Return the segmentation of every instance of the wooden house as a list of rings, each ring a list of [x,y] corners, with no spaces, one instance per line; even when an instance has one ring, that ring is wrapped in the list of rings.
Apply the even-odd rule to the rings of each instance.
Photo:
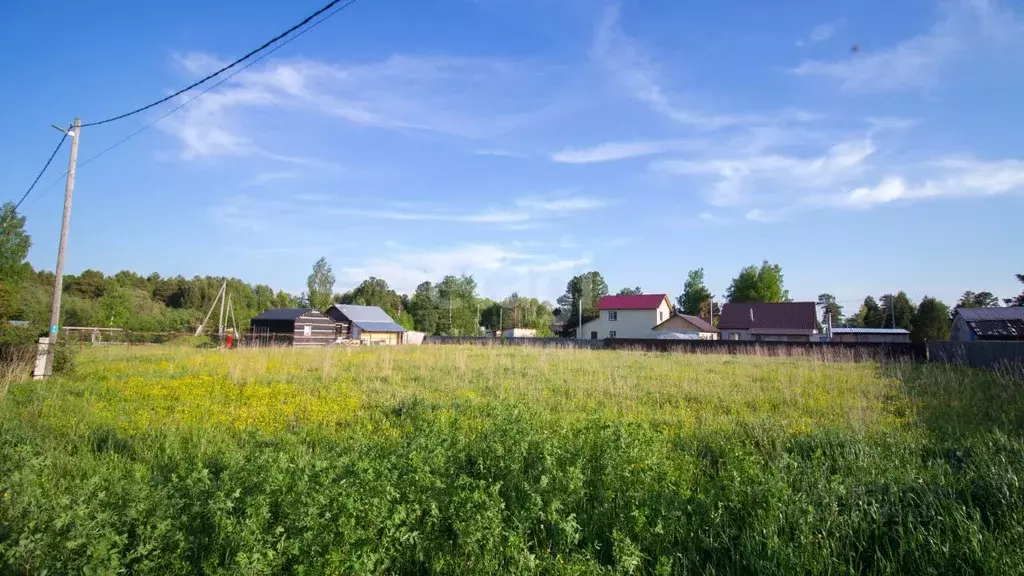
[[[331,344],[335,341],[335,323],[331,318],[315,310],[304,308],[289,308],[285,309],[269,309],[251,320],[250,326],[253,336],[259,338],[265,337],[271,340],[280,339],[280,344],[289,342],[295,346],[319,346]]]

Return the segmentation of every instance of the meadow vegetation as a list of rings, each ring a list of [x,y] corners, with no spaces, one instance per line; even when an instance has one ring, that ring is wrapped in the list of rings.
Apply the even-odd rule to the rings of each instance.
[[[813,359],[701,356],[604,351],[444,347],[240,350],[143,347],[85,350],[70,373],[44,382],[14,382],[0,405],[0,574],[76,573],[189,574],[535,574],[1024,573],[1024,383],[996,374],[944,366],[830,362]]]

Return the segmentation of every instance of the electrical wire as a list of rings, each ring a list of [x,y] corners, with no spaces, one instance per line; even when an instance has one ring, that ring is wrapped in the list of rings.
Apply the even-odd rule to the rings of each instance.
[[[234,61],[216,71],[168,96],[149,104],[128,112],[99,121],[81,124],[84,127],[99,126],[132,116],[157,106],[201,85],[219,75],[236,66],[265,50],[273,44],[283,39],[310,22],[318,16],[326,12],[341,2],[341,0],[332,0],[318,10],[290,28]],[[341,9],[352,4],[355,0],[349,0]]]
[[[197,99],[219,87],[231,79],[274,53],[313,29],[325,21],[353,4],[359,0],[349,0],[312,24],[260,56],[211,85],[152,121],[142,126],[108,147],[83,161],[78,163],[77,170],[92,162],[178,111]],[[66,170],[59,179],[50,184],[44,192],[36,197],[27,208],[31,208],[31,206],[55,187],[67,173]]]
[[[36,186],[43,175],[49,167],[58,152],[67,138],[67,132],[65,131],[62,137],[46,162],[30,186],[27,190],[15,205],[15,210],[17,210]]]

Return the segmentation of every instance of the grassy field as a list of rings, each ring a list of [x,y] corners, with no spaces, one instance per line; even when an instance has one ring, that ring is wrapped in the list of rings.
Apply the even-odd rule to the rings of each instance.
[[[991,374],[947,367],[863,364],[777,358],[660,355],[628,352],[446,347],[208,351],[154,347],[130,350],[86,350],[69,376],[11,385],[0,405],[0,574],[130,573],[135,574],[496,574],[684,574],[905,573],[912,574],[1024,574],[1024,384]]]

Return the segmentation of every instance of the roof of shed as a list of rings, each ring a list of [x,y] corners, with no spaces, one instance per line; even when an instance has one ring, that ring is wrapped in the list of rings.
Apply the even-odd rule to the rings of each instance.
[[[359,322],[353,321],[362,331],[369,332],[406,332],[406,329],[400,325],[394,322],[369,322],[361,321]]]
[[[603,296],[599,301],[597,306],[598,310],[653,310],[658,309],[667,298],[667,294],[644,294],[639,295]]]
[[[331,307],[337,309],[343,313],[345,317],[362,330],[369,332],[404,332],[407,330],[399,325],[385,312],[380,307],[374,306],[367,306],[347,304],[336,304]]]
[[[832,328],[832,334],[869,334],[892,335],[898,335],[909,334],[909,331],[902,329],[872,328]]]
[[[817,326],[817,317],[816,304],[812,302],[783,302],[779,303],[728,303],[723,306],[718,326],[719,330],[758,330],[762,331],[775,329],[796,330],[815,330]]]
[[[675,314],[653,328],[655,330],[675,318],[682,318],[691,324],[701,332],[714,333],[720,332],[719,330],[703,319],[696,316],[684,314]]]
[[[275,320],[279,321],[284,320],[288,320],[293,321],[305,313],[311,312],[314,310],[307,308],[280,308],[276,309],[268,309],[251,320]]]
[[[972,308],[961,308],[955,308],[955,314],[960,314],[967,322],[976,321],[994,321],[1017,320],[1024,320],[1024,307],[994,307]]]

